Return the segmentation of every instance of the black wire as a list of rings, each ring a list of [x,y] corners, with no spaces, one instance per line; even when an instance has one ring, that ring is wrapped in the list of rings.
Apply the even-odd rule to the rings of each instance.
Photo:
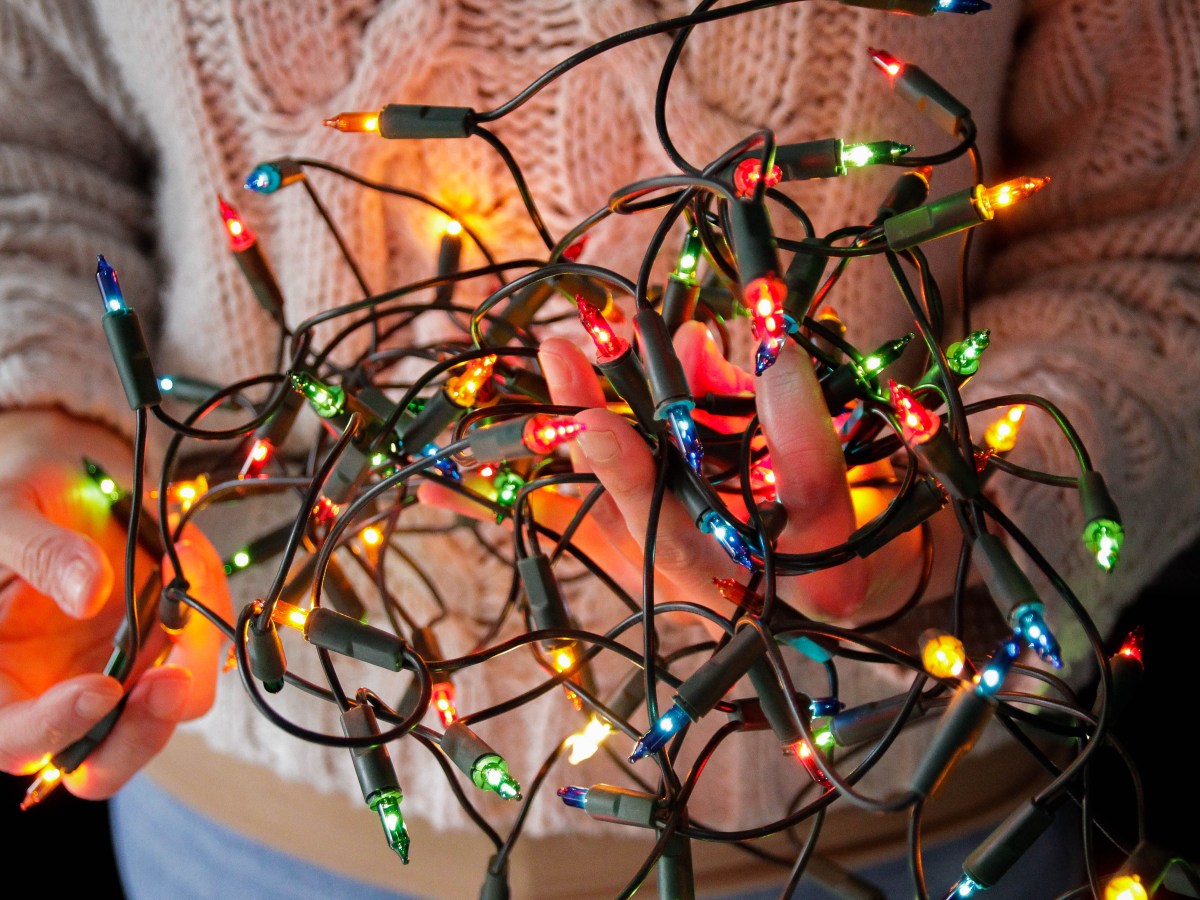
[[[604,39],[576,53],[549,69],[513,98],[495,109],[475,113],[474,122],[492,122],[514,111],[538,93],[543,88],[569,70],[609,50],[627,43],[658,34],[674,31],[679,28],[716,20],[797,0],[752,0],[709,12],[668,19],[635,28]]]
[[[141,522],[143,487],[145,475],[145,459],[147,439],[147,416],[145,407],[135,409],[135,417],[132,483],[130,491],[131,500],[125,549],[124,572],[125,577],[124,592],[125,617],[128,624],[127,646],[128,668],[132,670],[140,649],[140,627],[137,600],[136,560],[139,543],[138,536]],[[161,561],[155,559],[156,566]]]
[[[913,878],[915,897],[919,900],[928,900],[921,847],[920,826],[925,800],[919,800],[913,804],[909,817],[908,834],[908,850],[910,869]]]
[[[536,231],[548,250],[553,251],[556,243],[547,230],[532,194],[518,164],[504,143],[494,134],[480,125],[474,123],[469,130],[471,134],[483,138],[501,158],[508,169]]]

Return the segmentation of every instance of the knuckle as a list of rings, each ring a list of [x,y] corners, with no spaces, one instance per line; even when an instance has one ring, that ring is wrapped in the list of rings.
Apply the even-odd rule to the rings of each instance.
[[[28,537],[23,543],[18,554],[17,567],[25,578],[43,585],[49,580],[55,569],[55,560],[58,554],[60,542],[56,535],[46,532]]]
[[[655,550],[655,567],[669,574],[681,574],[696,571],[701,562],[701,555],[694,546],[674,540],[668,540],[657,543]]]

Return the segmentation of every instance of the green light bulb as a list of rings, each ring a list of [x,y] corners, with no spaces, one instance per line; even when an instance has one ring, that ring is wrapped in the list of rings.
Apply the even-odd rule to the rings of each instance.
[[[1083,541],[1088,550],[1094,554],[1098,565],[1105,571],[1110,571],[1116,567],[1124,537],[1122,525],[1111,518],[1098,518],[1088,523],[1084,528]]]
[[[410,838],[400,809],[403,793],[397,789],[381,790],[372,795],[367,805],[378,814],[390,847],[399,855],[405,865],[409,864],[409,854]]]
[[[872,383],[879,372],[899,359],[908,343],[915,337],[911,332],[903,337],[887,342],[862,359],[855,367],[857,373],[861,382],[868,387],[873,387]]]
[[[314,409],[321,417],[330,418],[342,412],[345,405],[345,394],[342,388],[326,385],[314,377],[304,372],[294,372],[291,376],[296,389],[305,395]]]
[[[953,343],[947,348],[946,355],[948,365],[955,373],[964,376],[972,375],[978,370],[982,354],[989,345],[990,341],[990,331],[986,329],[972,332],[962,341]]]
[[[696,272],[702,253],[702,245],[698,230],[691,230],[686,236],[676,270],[671,273],[671,277],[691,285],[696,284]]]
[[[107,472],[94,462],[85,458],[84,463],[86,472],[98,489],[110,503],[114,503],[121,499],[123,494],[116,482]]]
[[[518,493],[525,483],[524,479],[508,468],[502,468],[495,477],[493,484],[497,491],[496,501],[499,505],[510,508],[514,503]]]
[[[472,781],[479,789],[495,791],[502,799],[521,799],[520,784],[509,774],[507,762],[497,754],[487,754],[477,760],[471,770]]]
[[[857,144],[849,144],[842,147],[841,157],[842,167],[863,167],[869,165],[889,162],[911,151],[912,146],[892,141],[877,141]]]
[[[244,550],[240,550],[233,555],[232,560],[233,565],[239,569],[244,568],[250,565],[251,559],[250,554]]]

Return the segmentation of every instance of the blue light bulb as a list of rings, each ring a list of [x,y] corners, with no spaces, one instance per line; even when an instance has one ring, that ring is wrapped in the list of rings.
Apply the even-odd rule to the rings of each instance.
[[[255,167],[247,177],[244,183],[244,189],[264,194],[274,193],[282,185],[282,176],[278,167],[270,163],[262,163]]]
[[[680,450],[684,455],[693,470],[700,474],[703,457],[703,450],[696,432],[696,427],[691,414],[691,401],[681,401],[673,404],[665,410],[665,415]]]
[[[103,256],[98,254],[97,261],[96,277],[106,312],[115,312],[129,308],[126,304],[118,281],[116,272]]]
[[[558,789],[557,794],[563,801],[566,805],[580,809],[586,809],[587,797],[590,789],[576,786],[566,786]]]
[[[774,337],[765,333],[760,340],[755,359],[755,376],[761,376],[763,372],[777,361],[784,343],[785,338],[783,334]]]
[[[1043,614],[1044,606],[1040,602],[1023,604],[1013,611],[1010,623],[1016,632],[1021,635],[1040,658],[1057,668],[1062,668],[1061,647],[1048,627]]]
[[[985,0],[938,0],[936,7],[936,12],[947,12],[973,15],[979,12],[991,9],[991,4]]]
[[[753,568],[754,564],[751,547],[737,530],[714,510],[708,510],[702,516],[698,524],[701,532],[712,534],[722,546],[733,561],[747,569]]]
[[[990,697],[996,693],[1021,651],[1021,643],[1013,637],[1005,640],[992,656],[984,667],[980,674],[980,679],[976,689],[981,696]]]
[[[460,481],[462,477],[458,466],[450,458],[444,458],[433,461],[433,466],[449,478]],[[431,457],[437,454],[440,450],[436,443],[431,442],[424,447],[421,455],[424,457]]]
[[[665,713],[658,720],[636,743],[629,758],[629,762],[635,762],[648,755],[661,749],[674,734],[690,720],[681,707],[675,704]]]
[[[968,898],[985,888],[975,882],[968,876],[964,874],[961,880],[953,886],[948,894],[946,895],[945,900],[959,900],[959,898]]]

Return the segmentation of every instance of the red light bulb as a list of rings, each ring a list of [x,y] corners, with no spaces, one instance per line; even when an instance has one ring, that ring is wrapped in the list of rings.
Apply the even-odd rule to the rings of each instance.
[[[771,274],[754,279],[746,285],[744,293],[745,303],[754,318],[754,328],[756,336],[760,337],[780,338],[786,330],[782,310],[782,304],[787,295],[787,288],[784,282]]]
[[[736,167],[733,174],[733,183],[737,197],[744,198],[751,196],[754,192],[758,182],[762,177],[762,166],[761,161],[755,158],[748,158],[741,161]],[[765,188],[775,187],[782,179],[782,173],[780,167],[773,164],[765,180]]]
[[[874,64],[890,78],[894,78],[904,69],[904,64],[894,56],[885,50],[872,48],[869,48],[868,52]]]
[[[799,760],[814,782],[827,790],[832,789],[832,785],[825,773],[817,762],[813,751],[805,741],[799,740],[786,748]]]
[[[445,681],[432,683],[431,704],[436,712],[443,727],[450,727],[457,719],[457,713],[455,701],[455,689],[452,683]]]
[[[222,196],[218,195],[219,206],[221,215],[228,234],[230,249],[234,252],[242,252],[253,246],[256,241],[256,235],[244,223],[236,209],[225,200]]]
[[[531,452],[543,455],[551,453],[554,449],[570,440],[583,430],[584,426],[569,417],[558,417],[541,414],[537,414],[530,417],[523,430],[522,441]]]
[[[936,432],[940,424],[940,419],[928,410],[916,399],[911,390],[892,380],[889,384],[891,402],[899,417],[904,440],[911,444],[920,444],[930,439]]]
[[[254,442],[242,466],[238,476],[239,479],[258,478],[272,456],[274,449],[270,439],[262,438]]]
[[[313,518],[317,523],[322,525],[330,523],[339,515],[341,510],[340,506],[326,497],[322,496],[318,500],[312,511]]]
[[[611,362],[630,350],[628,342],[618,336],[614,331],[599,309],[577,293],[576,300],[580,320],[596,347],[598,362],[603,363]]]
[[[1125,641],[1117,652],[1119,655],[1133,659],[1143,665],[1144,634],[1141,626],[1137,626],[1127,637]]]

